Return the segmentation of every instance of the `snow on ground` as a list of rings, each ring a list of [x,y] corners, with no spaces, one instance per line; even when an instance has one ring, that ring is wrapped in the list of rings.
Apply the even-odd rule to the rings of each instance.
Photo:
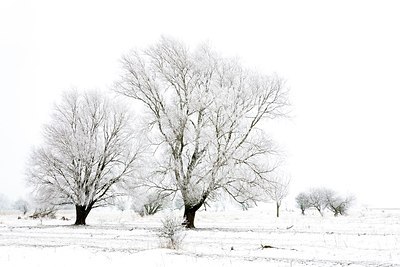
[[[197,229],[185,231],[186,236],[180,249],[174,250],[162,248],[158,233],[161,226],[161,220],[169,212],[165,211],[155,215],[142,218],[130,211],[94,210],[87,219],[88,226],[72,227],[74,211],[59,211],[57,216],[71,218],[70,222],[58,219],[48,220],[17,219],[18,212],[0,212],[0,266],[108,266],[286,266],[400,266],[400,210],[358,210],[347,216],[336,218],[327,214],[324,218],[312,212],[306,216],[299,215],[297,211],[282,211],[281,218],[274,218],[274,209],[264,206],[244,211],[200,211],[196,216]],[[262,249],[260,244],[273,247]],[[176,216],[182,216],[181,212],[175,210]]]

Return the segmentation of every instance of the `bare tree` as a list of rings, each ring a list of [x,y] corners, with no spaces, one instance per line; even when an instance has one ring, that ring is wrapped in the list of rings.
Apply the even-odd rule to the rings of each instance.
[[[278,177],[271,179],[269,188],[267,190],[267,194],[276,204],[276,216],[279,217],[280,213],[280,209],[282,202],[283,199],[286,198],[289,192],[288,189],[289,189],[290,179]]]
[[[262,130],[257,127],[261,121],[283,115],[284,107],[288,104],[282,80],[275,76],[265,76],[245,69],[237,61],[219,56],[207,46],[201,46],[193,51],[180,42],[163,37],[159,42],[145,50],[134,51],[122,58],[123,72],[121,79],[116,86],[116,91],[142,103],[148,112],[148,125],[154,150],[157,167],[148,178],[147,185],[155,189],[182,197],[184,204],[184,217],[187,228],[193,228],[196,211],[211,197],[216,197],[220,191],[225,191],[235,200],[245,206],[263,196],[263,189],[268,181],[268,174],[276,167],[265,163],[265,155],[272,153],[272,145]]]
[[[27,215],[26,214],[29,210],[29,205],[28,201],[24,200],[26,199],[19,198],[19,199],[15,201],[13,207],[14,205],[14,208],[24,213],[23,214],[23,215]]]
[[[326,197],[326,201],[327,209],[328,209],[333,212],[335,217],[339,215],[344,215],[346,214],[348,210],[354,202],[355,198],[353,196],[349,196],[345,198],[336,194],[335,192],[331,191],[331,193],[327,194]]]
[[[28,180],[34,186],[38,199],[51,205],[74,204],[76,209],[76,225],[86,225],[86,217],[92,209],[104,205],[115,196],[116,185],[123,183],[126,179],[134,175],[141,150],[134,143],[134,135],[131,127],[132,123],[128,111],[110,101],[106,97],[94,92],[80,94],[75,91],[64,93],[61,103],[55,106],[50,123],[44,126],[44,143],[38,148],[33,150],[28,170]]]
[[[296,196],[295,200],[298,208],[302,209],[301,210],[302,215],[305,215],[305,210],[310,207],[310,203],[309,196],[305,193],[301,193]]]
[[[314,208],[317,209],[321,216],[323,216],[323,211],[327,206],[327,200],[326,202],[327,196],[328,194],[332,194],[330,190],[323,188],[313,188],[311,189],[310,189],[308,194],[309,206]]]

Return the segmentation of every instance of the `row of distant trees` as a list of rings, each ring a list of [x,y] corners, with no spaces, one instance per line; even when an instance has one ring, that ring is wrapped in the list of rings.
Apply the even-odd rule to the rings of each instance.
[[[168,38],[162,38],[159,42],[143,50],[133,51],[122,57],[122,74],[112,90],[121,98],[109,98],[100,93],[71,91],[64,94],[61,102],[55,106],[50,121],[44,127],[43,143],[33,150],[28,167],[28,180],[35,190],[37,200],[54,206],[72,204],[76,208],[76,225],[86,224],[86,218],[93,208],[108,205],[117,197],[124,194],[134,195],[143,193],[171,201],[179,199],[184,206],[184,224],[189,228],[194,228],[195,213],[204,205],[208,205],[222,196],[229,196],[245,208],[259,201],[264,200],[275,184],[272,178],[277,167],[274,146],[260,125],[264,122],[286,115],[287,93],[283,80],[275,75],[264,75],[244,67],[235,59],[222,57],[207,46],[200,46],[193,50],[182,43]],[[140,112],[142,116],[132,117],[129,105]]]
[[[347,213],[349,208],[353,205],[355,200],[354,196],[348,196],[344,197],[340,195],[336,192],[330,189],[324,188],[313,188],[308,191],[300,193],[296,198],[296,203],[298,208],[300,208],[302,215],[305,215],[305,211],[310,208],[315,208],[320,214],[322,216],[325,209],[327,209],[333,212],[334,216],[343,215]]]
[[[302,215],[305,215],[305,210],[312,208],[317,210],[322,217],[325,209],[327,209],[333,212],[334,216],[342,215],[346,215],[350,207],[354,204],[355,198],[352,196],[343,197],[333,190],[325,188],[313,188],[304,193],[304,191],[296,196],[296,206],[301,210]],[[113,199],[112,205],[116,206],[119,210],[123,211],[127,208],[133,209],[137,213],[142,216],[152,215],[167,207],[171,208],[174,204],[172,203],[167,203],[166,198],[152,194],[153,195],[146,194],[141,198],[137,196],[135,197],[133,203],[131,198],[127,197],[121,197]],[[289,179],[279,178],[271,178],[271,184],[266,193],[268,198],[274,202],[276,206],[276,217],[280,217],[280,208],[283,200],[287,197],[290,181]],[[55,212],[56,207],[47,206],[49,207],[35,205],[22,198],[20,198],[7,208],[11,208],[21,211],[25,216],[30,209],[35,208],[35,213],[51,210]],[[178,207],[183,203],[174,203]]]

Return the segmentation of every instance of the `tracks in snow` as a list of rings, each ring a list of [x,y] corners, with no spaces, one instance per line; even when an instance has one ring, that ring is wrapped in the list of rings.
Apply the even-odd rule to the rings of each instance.
[[[183,250],[174,251],[170,254],[183,255],[190,257],[222,258],[249,261],[260,261],[293,264],[304,266],[380,266],[385,267],[396,266],[387,261],[378,261],[371,259],[352,259],[344,260],[340,257],[335,257],[331,250],[337,250],[356,249],[355,252],[365,250],[364,248],[354,248],[342,243],[348,239],[352,240],[359,237],[359,233],[336,232],[328,233],[323,233],[315,231],[297,231],[295,227],[291,229],[245,228],[216,227],[218,228],[203,228],[187,231],[187,236],[185,240]],[[95,251],[102,251],[107,253],[120,252],[131,254],[160,247],[157,233],[160,226],[130,225],[99,225],[78,227],[66,225],[46,226],[0,226],[0,246],[29,247],[40,249],[52,247],[57,248],[67,246],[76,246]],[[261,250],[260,245],[261,241],[274,247],[282,248],[282,250],[272,248]],[[367,234],[359,238],[386,238],[386,235],[371,235]],[[384,248],[371,249],[368,253],[388,253]],[[330,255],[313,255],[315,251],[320,254],[327,253]]]

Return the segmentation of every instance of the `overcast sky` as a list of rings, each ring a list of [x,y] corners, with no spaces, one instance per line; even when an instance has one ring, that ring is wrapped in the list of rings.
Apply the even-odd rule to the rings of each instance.
[[[62,91],[72,88],[109,90],[120,69],[118,59],[131,48],[144,47],[156,41],[163,35],[174,37],[192,46],[207,41],[222,54],[241,58],[244,64],[267,74],[274,72],[285,78],[290,89],[291,119],[277,121],[271,129],[267,129],[286,154],[286,171],[292,178],[292,195],[313,186],[326,186],[339,191],[356,195],[360,204],[384,207],[400,207],[399,181],[400,175],[400,103],[400,4],[392,1],[189,1],[16,1],[0,0],[0,192],[12,198],[25,195],[24,174],[26,161],[32,146],[40,144],[41,127],[48,119],[53,103],[59,99]]]

